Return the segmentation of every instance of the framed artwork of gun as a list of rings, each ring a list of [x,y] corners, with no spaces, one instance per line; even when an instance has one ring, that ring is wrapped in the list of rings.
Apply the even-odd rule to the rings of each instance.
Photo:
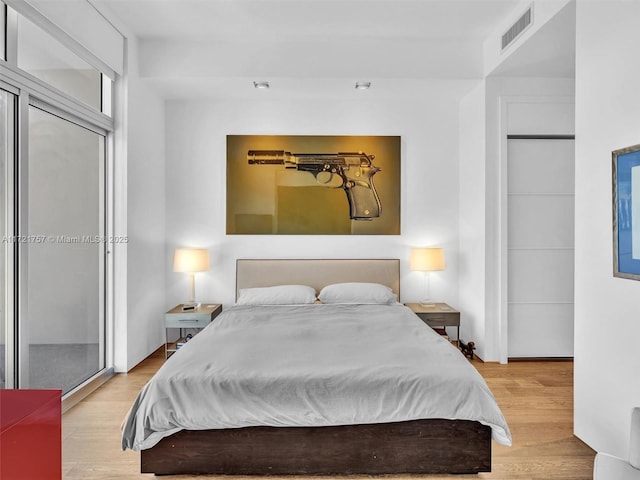
[[[227,138],[227,234],[360,234],[393,235],[400,234],[400,137],[330,136],[257,136],[231,135]]]

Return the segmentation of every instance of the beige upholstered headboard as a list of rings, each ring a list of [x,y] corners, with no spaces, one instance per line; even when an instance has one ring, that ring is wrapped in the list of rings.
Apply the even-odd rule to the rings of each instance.
[[[240,289],[244,288],[273,286],[288,284],[301,284],[314,287],[318,293],[324,286],[335,283],[350,282],[373,282],[389,286],[400,299],[400,264],[399,259],[238,259],[236,277],[236,299]]]

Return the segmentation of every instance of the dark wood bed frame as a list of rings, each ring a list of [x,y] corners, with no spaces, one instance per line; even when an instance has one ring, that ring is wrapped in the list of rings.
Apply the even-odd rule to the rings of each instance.
[[[328,427],[250,427],[234,429],[194,431],[182,431],[164,439],[152,448],[141,452],[141,472],[159,475],[174,474],[301,475],[396,474],[475,473],[491,471],[491,429],[474,421],[430,419],[394,423]]]
[[[215,430],[184,430],[165,438],[152,448],[141,451],[141,472],[159,475],[188,474],[272,475],[422,474],[452,473],[457,474],[491,472],[491,428],[478,422],[462,420],[426,419],[392,423],[319,427],[251,427]],[[319,288],[330,283],[352,281],[378,282],[390,286],[399,294],[399,260],[395,259],[321,260],[237,260],[237,289],[291,283],[302,283]]]

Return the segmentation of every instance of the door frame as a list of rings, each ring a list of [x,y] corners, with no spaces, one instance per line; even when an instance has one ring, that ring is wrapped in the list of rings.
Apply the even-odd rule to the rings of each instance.
[[[4,317],[0,325],[3,330],[5,340],[4,349],[4,358],[0,360],[4,362],[5,378],[5,389],[16,389],[17,380],[15,339],[16,335],[16,307],[15,297],[16,291],[14,282],[16,269],[16,242],[9,239],[16,239],[16,225],[15,178],[17,166],[19,140],[18,135],[19,90],[12,86],[0,80],[0,89],[13,97],[13,120],[11,130],[12,138],[11,151],[12,157],[6,159],[4,184],[0,186],[4,193],[5,201],[5,221],[1,254],[5,256],[5,272],[0,272],[4,277],[4,309],[0,314]]]
[[[497,339],[499,362],[504,364],[508,363],[509,354],[508,348],[508,229],[508,135],[521,134],[523,132],[510,132],[509,113],[509,107],[516,104],[525,104],[540,105],[547,104],[562,105],[575,104],[574,96],[500,96],[498,100],[499,104],[499,127],[498,131],[499,137],[498,160],[498,249],[496,262],[497,266],[497,309],[496,313],[497,323]],[[576,132],[531,132],[526,135],[543,135],[547,137],[558,134],[563,135],[573,134]]]

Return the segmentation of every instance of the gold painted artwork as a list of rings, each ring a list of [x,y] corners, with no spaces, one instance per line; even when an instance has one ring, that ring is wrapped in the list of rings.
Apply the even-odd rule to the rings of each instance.
[[[400,235],[400,136],[282,136],[260,135],[228,135],[227,140],[227,234],[304,234],[327,235]]]

